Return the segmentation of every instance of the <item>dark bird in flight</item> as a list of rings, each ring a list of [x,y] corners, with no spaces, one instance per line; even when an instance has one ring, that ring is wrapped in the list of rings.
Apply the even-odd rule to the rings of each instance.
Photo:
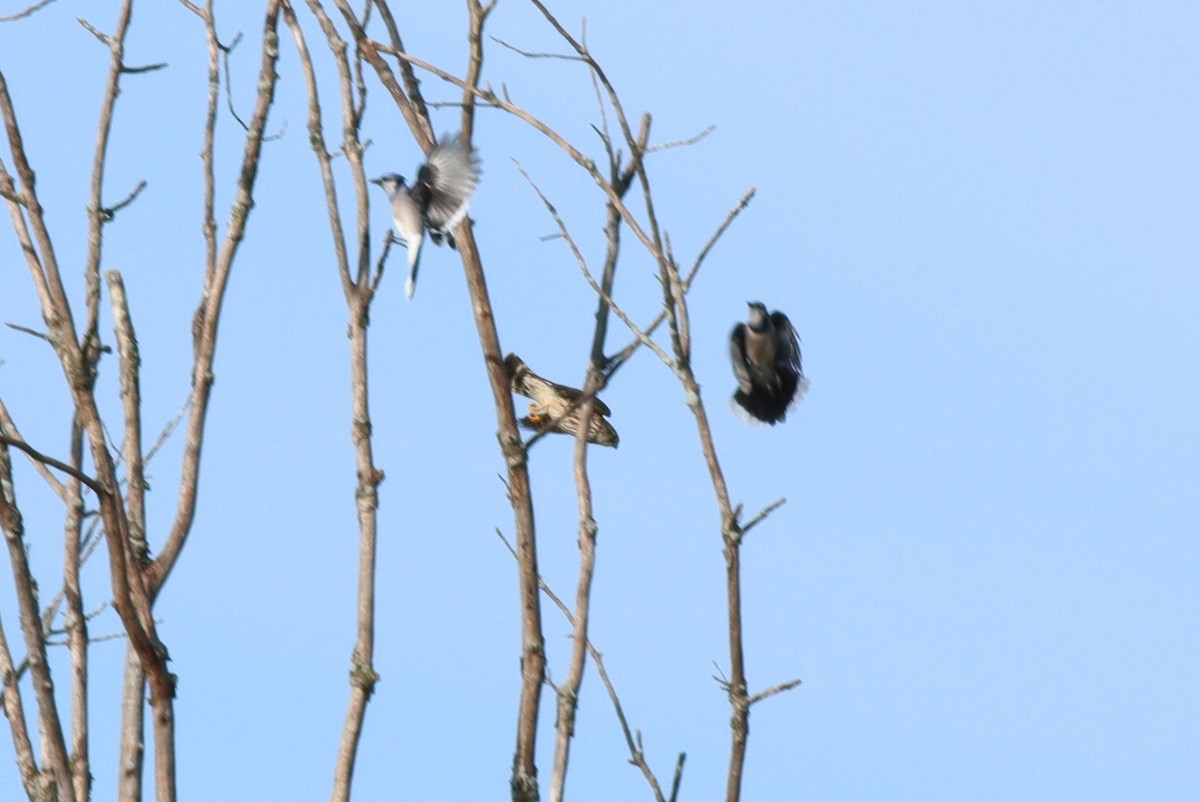
[[[510,353],[504,358],[512,392],[530,398],[534,403],[530,405],[530,414],[518,421],[526,428],[539,432],[548,430],[574,436],[578,430],[581,418],[580,407],[583,394],[580,390],[551,382],[533,372],[517,355]],[[606,418],[612,411],[598,398],[593,398],[592,411],[587,434],[587,441],[598,445],[617,447],[619,442],[618,434]]]
[[[452,249],[456,247],[450,230],[467,215],[470,200],[478,185],[481,172],[479,159],[473,148],[462,142],[460,134],[444,135],[431,151],[426,162],[419,167],[414,184],[410,188],[402,176],[391,172],[371,181],[383,187],[390,200],[395,228],[408,249],[409,274],[405,288],[406,297],[410,299],[414,293],[420,257],[426,229],[435,244],[441,245],[444,240]]]
[[[809,384],[802,371],[799,339],[787,316],[779,311],[768,313],[763,303],[750,301],[748,323],[738,323],[730,334],[730,354],[733,371],[739,386],[732,398],[752,419],[773,425],[784,420],[791,405],[802,398]]]

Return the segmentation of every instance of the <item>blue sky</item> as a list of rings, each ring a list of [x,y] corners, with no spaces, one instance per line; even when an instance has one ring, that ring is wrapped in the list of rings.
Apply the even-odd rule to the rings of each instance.
[[[747,187],[759,193],[708,260],[691,296],[695,366],[733,498],[753,511],[784,495],[789,503],[749,536],[744,555],[748,674],[753,691],[796,676],[804,685],[753,709],[744,799],[1194,799],[1199,797],[1200,443],[1200,10],[1193,3],[752,3],[700,12],[694,3],[554,2],[569,29],[586,15],[588,41],[633,115],[651,110],[657,142],[717,129],[696,146],[657,153],[649,165],[661,220],[682,260],[690,260]],[[325,798],[346,703],[357,553],[344,308],[305,127],[301,75],[286,38],[278,96],[249,230],[225,304],[196,529],[158,607],[179,683],[179,777],[183,797],[240,800]],[[355,783],[355,799],[505,799],[519,683],[516,569],[493,530],[512,531],[489,394],[459,261],[446,249],[426,249],[415,300],[403,301],[401,261],[394,257],[372,314],[371,380],[377,464],[383,469],[376,666],[383,678],[369,709]],[[589,455],[600,536],[591,630],[654,769],[667,780],[678,751],[688,752],[682,799],[718,799],[728,756],[728,705],[711,676],[726,665],[723,570],[716,508],[679,383],[644,352],[605,391],[622,446]],[[145,178],[149,189],[107,229],[106,268],[122,270],[140,335],[147,428],[173,418],[188,392],[191,318],[201,285],[200,130],[204,88],[203,28],[183,7],[163,2],[136,10],[127,62],[170,62],[169,70],[124,80],[105,195],[116,200]],[[555,380],[575,385],[584,375],[595,301],[555,228],[511,161],[517,158],[556,204],[595,264],[602,254],[600,198],[592,182],[543,138],[499,112],[480,111],[476,139],[487,171],[472,210],[503,346]],[[14,95],[66,275],[80,307],[86,195],[106,53],[73,17],[111,30],[115,12],[62,0],[30,19],[0,26],[0,65]],[[801,334],[811,393],[783,426],[752,428],[730,414],[726,335],[754,298],[787,312]],[[591,83],[576,63],[523,59],[492,44],[484,78],[597,156]],[[42,343],[0,328],[0,391],[29,441],[65,456],[69,421],[61,372]],[[572,800],[649,799],[594,672],[588,669],[568,790]],[[531,455],[541,562],[546,581],[569,597],[577,568],[571,440],[547,438]],[[113,787],[121,642],[94,647],[93,758],[99,800]],[[410,51],[453,71],[465,64],[464,10],[406,8],[401,25]],[[421,158],[398,113],[371,79],[368,171],[410,173]],[[61,515],[24,465],[17,481],[45,597],[59,560]],[[247,35],[233,58],[235,104],[248,110],[258,61],[259,4],[218,3],[221,36]],[[10,227],[0,231],[0,321],[39,327],[35,295]],[[651,262],[628,239],[616,296],[635,320],[648,321],[661,304]],[[530,6],[505,0],[491,18],[490,33],[526,50],[564,50]],[[151,463],[151,529],[160,539],[173,514],[181,441],[174,438]],[[222,111],[219,220],[226,216],[241,139]],[[545,607],[551,678],[566,676],[567,627]],[[87,569],[91,606],[102,601],[106,569],[97,559]],[[0,796],[20,793],[12,761],[0,761]],[[17,630],[12,590],[5,583],[0,610],[11,639]],[[112,364],[100,383],[110,415],[120,410]],[[389,217],[381,196],[372,197],[373,235],[382,237]],[[539,745],[543,781],[549,779],[552,740]],[[456,98],[429,76],[427,98]],[[456,112],[440,111],[437,128],[457,128]],[[107,612],[92,633],[117,631]],[[614,324],[610,347],[628,339]]]

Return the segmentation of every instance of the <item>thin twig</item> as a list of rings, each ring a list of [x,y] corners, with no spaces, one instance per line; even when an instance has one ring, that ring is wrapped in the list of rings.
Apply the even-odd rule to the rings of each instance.
[[[752,705],[767,698],[787,691],[799,686],[801,683],[801,679],[792,679],[750,696],[747,701],[747,705]]]
[[[602,655],[588,639],[587,648],[613,706],[631,755],[630,763],[638,767],[651,787],[657,802],[665,802],[656,777],[646,762],[639,731],[636,738],[633,731],[629,725],[615,688],[604,665]],[[562,613],[570,626],[575,627],[575,619],[570,609],[539,574],[538,579],[538,588]],[[513,557],[517,559],[517,552],[498,528],[494,531]],[[681,762],[677,767],[677,785],[682,766]]]
[[[191,396],[189,395],[185,400],[178,413],[164,425],[152,446],[146,453],[144,457],[144,462],[148,464],[153,458],[159,450],[167,441],[186,415],[191,403]]]
[[[41,1],[15,14],[6,16],[0,16],[0,23],[10,22],[30,16],[56,0],[41,0]]]
[[[736,218],[748,205],[756,193],[756,188],[752,187],[746,191],[738,202],[727,214],[725,218],[702,248],[684,281],[685,288],[690,290],[692,283],[702,264],[714,246]]]
[[[101,211],[104,222],[111,222],[114,218],[116,213],[132,203],[148,185],[148,181],[142,180],[138,184],[126,197],[113,206],[101,208]]]
[[[495,36],[488,36],[491,40],[502,46],[527,58],[536,59],[558,59],[571,61],[584,62],[585,60],[576,55],[525,51]]]
[[[711,124],[703,130],[691,137],[652,145],[647,147],[646,152],[651,153],[679,147],[694,145],[716,130],[716,126]]]
[[[98,495],[107,495],[111,494],[97,480],[76,469],[70,465],[35,449],[23,440],[0,434],[0,444],[12,446],[17,448],[25,453],[35,460],[62,472],[80,481],[86,485]]]
[[[402,59],[398,59],[398,65],[405,87],[402,93],[398,86],[388,87],[401,112],[417,140],[427,152],[434,140],[427,107],[420,88],[420,84],[411,65]],[[405,49],[398,27],[387,3],[383,0],[375,0],[375,5],[386,28],[393,50],[401,54]],[[364,34],[365,22],[359,25],[356,20],[352,27],[357,45],[361,50]],[[349,10],[339,3],[345,17]],[[382,65],[374,62],[377,72]]]
[[[124,74],[142,74],[156,71],[164,69],[170,66],[165,62],[160,62],[136,67],[132,67],[124,65],[121,66],[121,72]]]
[[[683,769],[686,759],[686,752],[680,752],[676,763],[669,802],[677,802],[678,795],[681,785]]]
[[[522,165],[513,159],[519,171],[538,195],[558,226],[560,233],[567,242],[588,284],[604,301],[642,344],[651,350],[667,365],[671,366],[674,360],[630,319],[613,299],[607,295],[594,278],[580,250],[574,241],[556,209],[524,169]]]
[[[106,34],[99,30],[82,17],[78,17],[77,20],[84,28],[106,47],[111,47],[113,43],[113,39],[110,35]]]
[[[231,80],[231,70],[229,61],[230,55],[242,39],[242,33],[238,32],[229,45],[221,45],[222,58],[224,69],[223,70],[228,110],[233,118],[244,130],[248,131],[249,127],[238,114],[233,102]]]
[[[747,522],[740,526],[740,537],[744,537],[746,533],[766,518],[777,509],[786,503],[786,498],[783,497],[771,503]]]
[[[67,492],[66,487],[51,471],[47,464],[26,452],[28,458],[30,462],[51,488],[59,497],[65,500]],[[15,439],[24,440],[2,399],[0,399],[0,435],[6,432]]]

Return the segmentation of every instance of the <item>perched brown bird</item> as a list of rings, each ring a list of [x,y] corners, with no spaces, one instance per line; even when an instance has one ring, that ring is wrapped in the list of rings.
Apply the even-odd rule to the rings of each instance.
[[[730,354],[732,367],[739,386],[732,398],[752,419],[773,425],[784,421],[789,408],[805,394],[809,384],[802,371],[799,338],[785,314],[779,311],[769,313],[761,302],[750,302],[748,323],[738,323],[730,334]]]
[[[551,382],[533,372],[517,355],[511,353],[504,358],[512,392],[530,398],[534,403],[530,405],[530,414],[519,421],[523,427],[539,432],[547,430],[575,436],[581,419],[579,404],[583,394],[580,390]],[[587,437],[588,442],[599,445],[617,447],[619,442],[618,434],[606,418],[612,412],[599,398],[593,398],[592,410]]]

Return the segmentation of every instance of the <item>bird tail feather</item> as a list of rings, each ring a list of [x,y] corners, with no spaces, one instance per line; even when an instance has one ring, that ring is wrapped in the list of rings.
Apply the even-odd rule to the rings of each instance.
[[[405,291],[406,299],[411,300],[415,292],[415,288],[416,284],[423,241],[423,236],[417,240],[415,246],[410,244],[408,252],[408,260],[409,272],[405,286]]]
[[[732,400],[740,409],[733,410],[747,421],[774,425],[785,420],[788,407],[786,402],[782,403],[772,395],[756,388],[753,392],[747,393],[739,388],[733,395]]]

